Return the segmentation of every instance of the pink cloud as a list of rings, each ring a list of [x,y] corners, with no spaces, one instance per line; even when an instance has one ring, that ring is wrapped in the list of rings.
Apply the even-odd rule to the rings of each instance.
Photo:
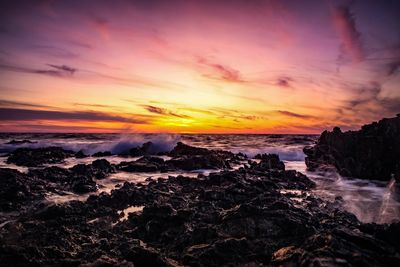
[[[363,45],[361,40],[361,36],[360,32],[356,29],[356,22],[353,14],[348,6],[339,6],[334,9],[333,14],[333,21],[337,32],[341,41],[341,49],[343,49],[345,53],[349,55],[354,62],[358,62],[363,60],[364,56]]]

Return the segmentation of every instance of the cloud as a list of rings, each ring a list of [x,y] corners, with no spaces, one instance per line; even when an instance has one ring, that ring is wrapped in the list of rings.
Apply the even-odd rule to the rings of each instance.
[[[102,17],[92,17],[92,21],[96,30],[101,36],[106,41],[110,39],[110,35],[109,22],[108,20]]]
[[[278,113],[285,116],[297,118],[306,119],[311,119],[315,118],[314,116],[301,114],[296,113],[284,110],[278,110],[277,113]]]
[[[46,75],[50,76],[63,78],[78,77],[75,73],[79,71],[80,75],[79,78],[84,79],[97,78],[90,80],[100,83],[109,82],[114,84],[117,83],[126,86],[131,86],[135,84],[148,87],[161,88],[169,89],[170,88],[178,89],[183,87],[182,85],[177,83],[163,80],[157,80],[153,78],[148,78],[140,76],[135,75],[131,75],[127,78],[105,74],[100,72],[83,69],[79,69],[65,65],[60,65],[46,64],[53,69],[37,69],[26,67],[17,66],[10,64],[0,64],[0,70],[7,71],[22,73],[35,74]]]
[[[99,108],[117,108],[117,106],[107,105],[99,104],[95,104],[79,103],[73,103],[74,106],[92,107]]]
[[[338,61],[344,61],[347,55],[350,56],[353,62],[358,62],[363,60],[365,55],[364,56],[363,44],[361,38],[361,34],[358,30],[356,26],[356,21],[354,15],[351,11],[349,6],[339,6],[334,8],[333,13],[333,20],[336,30],[341,41],[341,53],[339,56]]]
[[[293,79],[289,77],[279,77],[276,82],[276,85],[283,87],[287,87],[288,88],[292,87],[291,84],[292,81],[293,83]]]
[[[71,74],[69,75],[73,75],[77,70],[78,69],[74,68],[64,65],[59,65],[47,64],[47,65],[60,71],[61,71]]]
[[[238,122],[241,120],[248,120],[253,121],[261,119],[265,119],[265,117],[253,115],[246,114],[241,112],[237,110],[226,109],[224,108],[215,107],[213,108],[209,108],[219,117],[217,118],[221,118],[226,119],[224,118],[232,119],[236,122]]]
[[[0,108],[0,121],[24,121],[47,120],[68,120],[91,121],[100,121],[119,122],[137,124],[146,124],[147,122],[143,120],[139,119],[125,117],[107,114],[105,113],[90,111],[77,111],[69,112],[65,111],[43,110],[24,109],[8,108]]]
[[[233,82],[244,82],[239,71],[235,69],[225,65],[219,63],[211,62],[207,59],[203,57],[198,58],[198,63],[208,68],[208,72],[212,72],[205,75],[206,76],[219,79],[226,81]]]
[[[143,105],[144,108],[149,112],[156,114],[168,116],[172,116],[182,118],[191,118],[191,117],[187,115],[179,114],[173,112],[167,109],[154,106],[150,105]]]
[[[400,97],[385,97],[382,93],[383,89],[381,84],[377,82],[372,82],[368,84],[360,86],[361,87],[351,89],[353,94],[349,100],[345,100],[335,109],[337,116],[333,119],[338,123],[344,123],[352,126],[357,125],[361,125],[371,121],[372,120],[377,120],[383,117],[390,117],[400,112]]]
[[[397,59],[397,61],[394,61],[387,64],[387,76],[391,76],[399,72],[400,68],[400,59]]]
[[[25,102],[15,101],[0,99],[0,107],[13,107],[13,108],[17,107],[21,107],[38,108],[50,108],[50,106],[43,105],[39,104],[29,103]]]
[[[36,69],[24,67],[5,64],[0,64],[0,70],[25,73],[36,74],[41,74],[59,77],[65,77],[72,76],[77,70],[78,69],[74,68],[64,65],[59,65],[47,64],[47,66],[49,66],[54,69]]]
[[[59,125],[37,124],[39,123],[31,124],[28,123],[26,124],[18,122],[17,124],[11,124],[7,126],[7,132],[56,132],[65,133],[76,132],[80,133],[85,132],[94,132],[98,133],[109,132],[115,133],[125,129],[117,129],[115,128],[107,129],[99,127],[87,126],[70,126],[72,125],[66,126]]]

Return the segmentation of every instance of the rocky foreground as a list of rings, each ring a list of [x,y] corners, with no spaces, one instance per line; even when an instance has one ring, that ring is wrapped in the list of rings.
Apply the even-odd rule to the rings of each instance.
[[[313,196],[312,191],[315,184],[300,172],[286,170],[277,155],[257,155],[258,162],[249,161],[240,169],[232,170],[230,165],[246,159],[244,155],[191,147],[180,143],[168,154],[172,159],[166,160],[148,155],[146,148],[136,148],[131,154],[144,156],[136,161],[128,161],[115,165],[103,159],[98,159],[89,164],[80,164],[68,169],[56,167],[46,167],[31,170],[26,174],[10,169],[0,169],[0,262],[2,266],[257,266],[261,265],[278,266],[400,266],[400,223],[388,225],[362,224],[351,214],[343,210],[340,197],[334,202],[327,202]],[[73,201],[62,204],[49,203],[45,201],[46,193],[67,190],[78,193],[97,191],[97,179],[107,179],[111,173],[122,171],[138,172],[179,170],[189,170],[197,168],[224,169],[219,172],[193,178],[181,176],[151,181],[147,184],[125,183],[108,194],[91,195],[85,202]],[[7,159],[17,164],[27,166],[59,161],[66,157],[83,156],[55,148],[34,150],[16,151]],[[27,152],[31,156],[22,158]]]
[[[334,128],[332,132],[324,131],[321,135],[315,146],[305,148],[303,152],[307,155],[306,160],[306,164],[309,170],[315,170],[322,167],[329,166],[334,166],[341,175],[349,177],[355,177],[363,179],[388,180],[392,178],[400,179],[400,113],[397,117],[388,119],[383,119],[378,122],[363,126],[360,131],[352,131],[342,132],[339,127]]]

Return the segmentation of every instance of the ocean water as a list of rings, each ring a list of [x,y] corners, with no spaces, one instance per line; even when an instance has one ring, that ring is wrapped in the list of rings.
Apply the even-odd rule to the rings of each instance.
[[[170,134],[40,134],[11,134],[2,133],[0,137],[0,167],[14,168],[26,173],[27,168],[6,163],[6,154],[20,147],[29,147],[34,148],[52,146],[59,146],[76,152],[81,150],[87,154],[91,154],[102,151],[110,151],[115,154],[122,153],[134,147],[140,146],[145,142],[150,141],[155,144],[153,153],[170,151],[179,142],[203,148],[228,150],[236,153],[241,152],[251,158],[260,153],[277,153],[285,163],[287,169],[293,169],[303,173],[316,182],[317,186],[313,194],[330,201],[339,200],[348,211],[354,213],[362,222],[389,223],[400,219],[400,201],[398,185],[394,181],[384,182],[354,178],[342,177],[334,171],[324,172],[307,172],[304,160],[305,156],[302,150],[304,146],[311,145],[318,139],[318,135],[206,135],[184,134],[180,135]],[[118,185],[126,181],[145,183],[152,179],[165,178],[181,174],[195,178],[201,173],[206,175],[216,170],[196,170],[189,172],[152,173],[131,173],[119,172],[106,179],[96,181],[99,185],[99,192],[109,192]],[[48,201],[63,202],[75,199],[85,200],[89,195],[77,195],[66,191],[64,196],[48,194]],[[81,159],[70,158],[59,164],[52,164],[62,167],[71,167],[79,163],[87,164],[98,158],[89,157]],[[104,158],[113,163],[129,160],[135,160],[135,158],[126,158],[118,156],[109,156]],[[27,139],[33,143],[7,144],[10,140],[23,140]],[[233,168],[239,168],[239,164]]]

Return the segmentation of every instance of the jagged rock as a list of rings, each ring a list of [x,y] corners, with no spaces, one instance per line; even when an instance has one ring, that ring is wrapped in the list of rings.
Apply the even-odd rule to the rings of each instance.
[[[251,163],[249,167],[236,170],[227,170],[196,178],[180,176],[149,181],[146,185],[126,182],[120,187],[109,192],[91,196],[85,201],[72,201],[68,203],[33,206],[15,220],[7,221],[4,227],[0,227],[0,262],[6,266],[30,265],[35,266],[208,266],[308,266],[312,265],[377,266],[400,266],[398,234],[400,230],[399,224],[383,225],[360,223],[355,216],[343,210],[339,203],[328,202],[313,196],[310,190],[316,185],[300,172],[286,170],[276,154],[260,156],[260,163]],[[51,175],[75,175],[84,179],[79,173],[86,173],[87,166],[70,169],[47,169],[48,176],[43,176],[57,184],[65,178],[51,178]],[[144,157],[132,164],[153,164],[163,166],[169,162],[153,157]],[[107,162],[100,161],[93,165],[100,169],[109,169]],[[17,179],[28,179],[33,171],[27,175],[16,173]],[[135,211],[128,211],[133,206],[141,206]],[[176,158],[190,158],[190,155],[181,155]],[[35,176],[32,180],[45,181]],[[127,218],[122,217],[126,211]]]
[[[207,154],[205,155],[200,155],[182,156],[166,161],[166,164],[178,169],[185,170],[208,169],[227,169],[231,168],[228,162],[221,157],[215,154]]]
[[[87,155],[81,150],[79,151],[76,153],[75,152],[75,157],[78,158],[85,158],[89,156]]]
[[[280,160],[278,155],[274,154],[257,154],[255,157],[255,159],[259,159],[260,161],[257,165],[253,165],[259,169],[270,169],[285,170],[285,166],[283,162],[281,161]]]
[[[187,145],[181,142],[178,142],[174,149],[167,154],[172,157],[191,156],[204,156],[212,154],[217,155],[225,159],[228,158],[235,156],[232,152],[219,150],[211,150],[203,148],[195,147]]]
[[[4,144],[14,144],[12,145],[19,144],[28,144],[37,143],[29,140],[23,139],[25,140],[12,140]]]
[[[358,131],[351,131],[343,132],[336,126],[332,132],[324,131],[317,142],[313,147],[305,147],[303,152],[307,155],[306,160],[306,164],[309,170],[314,170],[328,165],[335,167],[341,175],[346,176],[355,177],[363,179],[388,180],[393,176],[400,179],[400,116],[395,118],[385,119],[364,126]]]
[[[165,161],[161,158],[146,156],[143,157],[135,161],[127,162],[122,162],[116,166],[118,169],[123,171],[130,172],[155,172],[160,171],[166,169]]]
[[[32,178],[16,170],[5,168],[0,168],[0,211],[10,211],[18,209],[24,204],[28,204],[28,201],[43,199],[44,197],[45,190],[43,190],[43,185],[40,181],[36,181]]]
[[[7,163],[13,163],[20,166],[36,167],[44,164],[61,163],[65,158],[74,156],[74,151],[65,150],[60,147],[47,147],[45,148],[39,148],[35,149],[29,148],[19,148],[12,152],[7,159]]]
[[[92,153],[92,157],[101,157],[112,156],[113,154],[109,151],[104,151],[102,152],[97,152],[93,154]]]
[[[107,160],[103,159],[98,159],[87,165],[83,164],[79,164],[74,166],[70,169],[74,174],[81,175],[98,179],[102,179],[107,177],[110,173],[114,173],[116,170],[115,166],[109,163]]]
[[[142,146],[133,148],[129,150],[128,154],[133,157],[143,156],[150,155],[154,155],[156,151],[153,143],[149,141],[150,142],[143,143]]]

